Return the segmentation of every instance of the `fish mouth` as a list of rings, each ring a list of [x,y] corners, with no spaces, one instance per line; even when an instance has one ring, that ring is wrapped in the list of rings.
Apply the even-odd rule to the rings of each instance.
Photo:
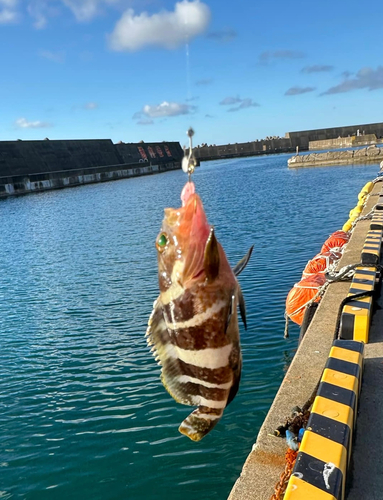
[[[191,195],[195,193],[195,186],[193,182],[192,181],[188,181],[185,185],[181,193],[181,194],[182,207],[184,207],[188,202],[191,196]]]

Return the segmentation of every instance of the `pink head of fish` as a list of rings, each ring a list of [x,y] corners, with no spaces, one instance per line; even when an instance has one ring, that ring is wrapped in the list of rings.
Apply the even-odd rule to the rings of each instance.
[[[157,238],[156,243],[158,254],[159,278],[160,290],[165,291],[176,281],[185,288],[192,281],[200,279],[204,280],[204,251],[210,232],[210,227],[208,223],[201,199],[195,192],[194,183],[188,181],[181,192],[182,208],[166,208],[161,230]]]

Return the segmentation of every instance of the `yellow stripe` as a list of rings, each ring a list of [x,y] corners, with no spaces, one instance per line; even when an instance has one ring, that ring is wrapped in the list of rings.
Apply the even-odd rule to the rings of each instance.
[[[345,476],[347,460],[347,449],[342,445],[323,436],[321,436],[307,429],[304,433],[300,449],[303,452],[326,463],[332,463],[341,470],[344,476]]]
[[[363,360],[363,356],[358,352],[347,349],[341,348],[342,347],[333,346],[330,351],[330,353],[329,357],[331,357],[342,360],[357,364],[362,365]]]
[[[352,429],[353,427],[354,413],[352,408],[347,405],[321,397],[322,396],[317,396],[314,401],[312,412],[319,414],[334,420],[348,425]]]
[[[363,315],[359,313],[355,315],[354,326],[353,340],[358,341],[362,341],[368,343],[369,336],[370,318],[370,310],[367,310],[368,314]]]
[[[334,496],[310,484],[295,476],[292,476],[289,481],[284,498],[284,500],[337,500]]]
[[[374,287],[369,283],[360,283],[356,282],[355,284],[353,281],[350,287],[351,288],[355,288],[365,291],[369,291]],[[359,279],[359,276],[358,277]]]
[[[345,306],[343,312],[343,313],[347,313],[356,316],[360,316],[364,317],[369,316],[369,309],[365,309],[361,308],[356,305],[354,306]]]
[[[358,396],[359,387],[359,383],[358,378],[344,373],[338,372],[334,370],[326,368],[324,371],[321,381],[325,382],[350,390],[354,391]]]

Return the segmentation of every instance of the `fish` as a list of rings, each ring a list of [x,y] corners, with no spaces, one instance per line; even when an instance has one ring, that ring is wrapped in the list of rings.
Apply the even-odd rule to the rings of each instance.
[[[195,191],[195,184],[190,179],[185,185],[181,194],[182,208],[166,208],[162,226],[156,240],[158,259],[158,277],[160,294],[154,303],[146,334],[148,342],[156,359],[161,366],[161,380],[166,389],[178,403],[198,407],[179,425],[179,431],[194,441],[199,441],[217,425],[226,407],[234,398],[238,390],[241,375],[242,361],[237,311],[238,307],[246,328],[246,310],[242,291],[236,277],[245,267],[251,255],[253,246],[232,270],[222,247],[217,240],[214,227],[209,225],[201,199]]]

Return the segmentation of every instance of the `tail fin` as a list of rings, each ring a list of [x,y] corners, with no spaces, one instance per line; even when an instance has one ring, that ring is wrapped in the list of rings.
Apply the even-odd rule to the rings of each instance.
[[[201,406],[192,412],[181,424],[179,428],[179,432],[185,435],[194,441],[199,441],[214,428],[222,416],[223,412],[223,409],[214,409]]]

